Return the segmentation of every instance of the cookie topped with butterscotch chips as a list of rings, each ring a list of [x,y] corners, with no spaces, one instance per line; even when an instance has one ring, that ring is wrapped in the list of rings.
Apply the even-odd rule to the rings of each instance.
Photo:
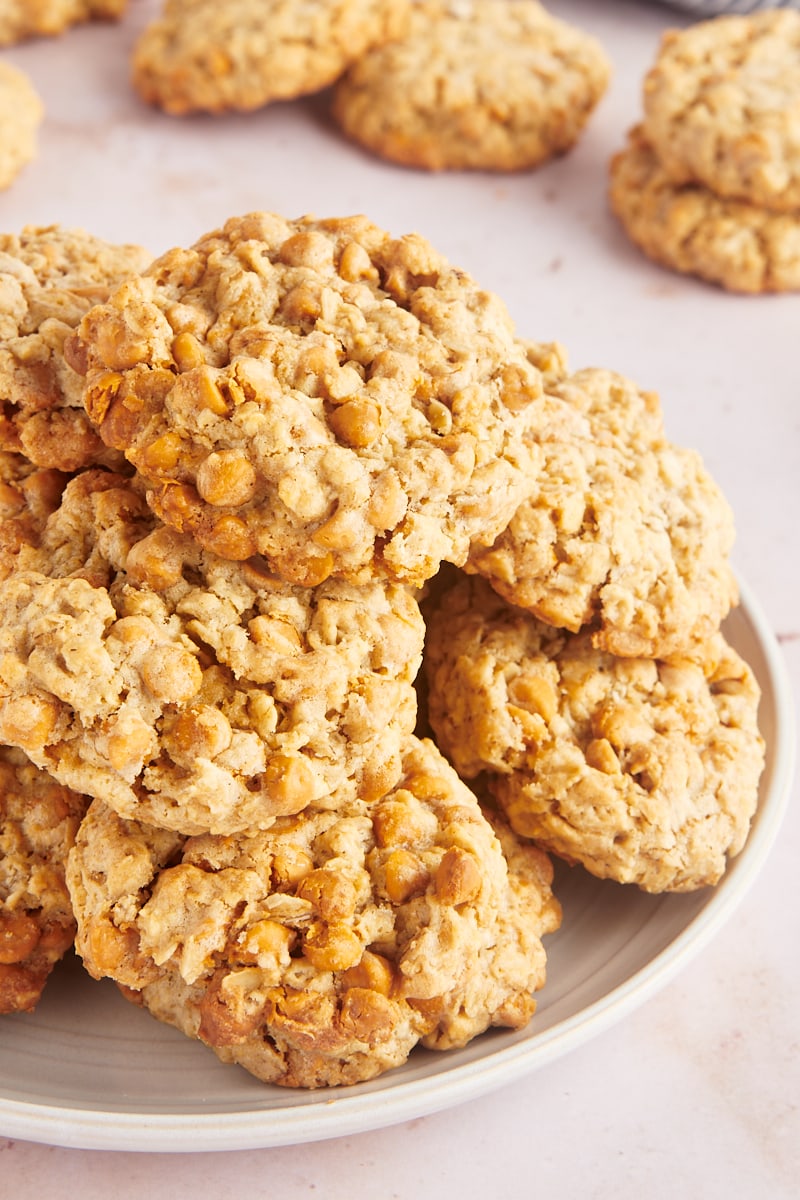
[[[606,88],[611,68],[601,45],[590,35],[549,14],[536,0],[426,0],[416,5],[409,32],[361,55],[334,88],[333,114],[345,132],[353,139],[387,160],[431,170],[458,169],[509,171],[534,167],[572,148]]]
[[[297,816],[280,817],[267,831],[184,839],[138,822],[122,820],[99,800],[91,806],[70,859],[70,889],[79,925],[76,946],[92,976],[110,976],[157,1017],[206,1042],[224,1061],[236,1062],[266,1082],[307,1089],[370,1079],[404,1062],[416,1044],[440,1050],[462,1046],[492,1025],[521,1028],[530,1020],[547,967],[542,937],[558,928],[561,908],[551,892],[552,866],[541,850],[522,844],[501,821],[491,825],[474,796],[431,742],[409,738],[403,750],[401,776],[388,794],[370,801],[355,796],[334,810],[312,807]]]
[[[58,35],[74,25],[91,20],[112,20],[121,17],[127,6],[127,0],[34,0],[0,0],[0,45],[11,45],[27,38]]]
[[[424,629],[417,602],[403,585],[378,582],[357,587],[335,579],[309,589],[279,581],[259,558],[236,564],[203,550],[192,538],[162,525],[151,513],[135,481],[101,470],[83,472],[68,483],[60,506],[28,541],[20,536],[0,591],[0,740],[23,749],[37,765],[79,792],[101,797],[125,817],[136,816],[180,833],[227,833],[269,826],[278,814],[298,812],[312,801],[337,803],[352,794],[381,795],[398,776],[400,742],[414,727],[417,702],[412,684],[420,663]]]
[[[89,802],[35,767],[21,751],[0,745],[0,1014],[33,1010],[53,968],[74,942],[75,924],[65,877],[67,856]]]
[[[243,561],[259,553],[281,578],[310,587],[334,575],[357,584],[384,577],[419,586],[444,560],[461,563],[474,543],[491,544],[530,489],[535,452],[526,442],[542,392],[541,373],[524,352],[503,302],[453,266],[418,234],[394,238],[363,217],[289,220],[267,213],[235,218],[188,249],[173,249],[87,314],[69,350],[70,362],[85,374],[85,408],[107,446],[123,451],[148,485],[148,501],[161,519],[221,557]]]
[[[152,257],[138,245],[110,243],[84,231],[56,226],[28,226],[18,234],[0,234],[0,449],[22,454],[39,467],[71,472],[93,465],[125,465],[120,451],[109,451],[89,422],[82,404],[82,378],[64,361],[64,344],[86,312],[131,274],[145,267]]]
[[[717,196],[742,200],[761,207],[795,215],[800,207],[800,13],[784,7],[742,16],[725,16],[666,33],[655,63],[644,80],[644,133],[668,177],[677,182],[699,182]]]
[[[518,834],[599,877],[634,884],[649,892],[685,892],[716,883],[745,842],[758,801],[758,785],[764,762],[764,743],[756,723],[760,691],[751,669],[718,632],[692,658],[620,658],[594,648],[590,635],[557,630],[504,601],[484,580],[462,576],[429,609],[425,656],[429,719],[440,747],[465,779],[485,772],[487,785]]]
[[[541,410],[536,443],[544,458],[531,492],[492,547],[473,547],[466,569],[484,575],[501,595],[547,622],[574,631],[589,626],[594,644],[617,655],[658,656],[682,652],[712,636],[736,599],[737,588],[728,556],[735,536],[732,510],[696,451],[675,446],[665,435],[659,398],[616,372],[590,367],[550,382]]]

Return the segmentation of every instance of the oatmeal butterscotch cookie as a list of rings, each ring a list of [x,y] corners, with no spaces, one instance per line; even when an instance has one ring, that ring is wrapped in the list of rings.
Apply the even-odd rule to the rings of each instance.
[[[533,453],[522,437],[534,421],[542,389],[541,375],[514,337],[510,316],[501,301],[451,265],[417,234],[395,239],[362,217],[289,221],[272,214],[250,214],[205,237],[189,250],[172,250],[84,317],[69,359],[86,373],[85,406],[107,445],[123,450],[149,485],[148,501],[163,520],[223,557],[242,561],[259,552],[284,579],[310,586],[334,574],[359,583],[380,576],[418,585],[435,573],[442,559],[462,563],[472,542],[490,543],[506,524],[531,485]]]
[[[783,292],[800,289],[800,209],[783,213],[742,201],[724,198],[697,183],[675,183],[646,139],[640,126],[630,132],[626,147],[612,158],[610,173],[610,204],[630,239],[652,260],[677,272],[693,275],[734,292],[755,293]]]
[[[475,798],[430,742],[408,739],[401,778],[393,790],[374,802],[355,797],[333,810],[312,808],[295,817],[280,817],[269,831],[183,839],[138,822],[124,821],[99,801],[92,805],[69,861],[69,884],[79,926],[76,944],[91,975],[111,977],[159,1018],[208,1044],[224,1061],[236,1062],[266,1082],[311,1088],[366,1080],[404,1062],[417,1042],[434,1049],[458,1048],[492,1024],[520,1028],[528,1022],[546,974],[542,937],[558,927],[561,909],[551,893],[552,867],[546,856],[499,826],[502,845]]]
[[[714,633],[736,599],[737,589],[728,557],[735,533],[731,509],[696,452],[674,446],[665,436],[659,399],[615,372],[588,368],[551,383],[544,407],[551,419],[541,421],[537,440],[545,458],[533,491],[491,548],[474,548],[466,569],[485,575],[500,594],[546,622],[575,631],[590,625],[595,646],[623,656],[660,656],[684,651]]]
[[[18,235],[0,234],[0,448],[22,454],[38,466],[72,472],[90,465],[124,465],[124,457],[117,451],[109,451],[91,425],[82,404],[83,379],[64,361],[64,343],[88,309],[105,298],[124,278],[146,266],[151,257],[139,246],[110,244],[81,230],[28,226]]]
[[[34,0],[0,0],[0,45],[10,45],[30,37],[59,35],[73,25],[95,19],[115,19],[121,16],[127,6],[127,0]]]
[[[800,208],[800,12],[777,8],[744,16],[729,16],[703,22],[665,34],[656,62],[644,80],[644,130],[668,177],[678,182],[697,181],[719,196],[744,200],[752,204],[797,215]]]
[[[686,891],[716,883],[745,842],[756,806],[765,748],[757,726],[759,690],[751,670],[718,633],[691,659],[621,659],[593,648],[589,635],[560,631],[505,603],[483,580],[462,577],[429,616],[426,646],[429,716],[439,744],[465,779],[486,771],[488,785],[517,833],[599,877],[634,884],[649,892]]]
[[[428,0],[417,5],[409,33],[363,54],[336,86],[332,113],[346,134],[379,155],[407,165],[431,169],[478,169],[509,171],[533,167],[572,148],[608,84],[609,63],[600,45],[591,36],[549,15],[535,0]]]
[[[100,470],[81,473],[66,486],[62,503],[33,544],[21,539],[13,568],[0,586],[0,739],[23,749],[35,763],[80,792],[104,798],[116,811],[189,834],[268,826],[279,813],[295,813],[313,801],[386,791],[398,774],[400,742],[414,726],[416,707],[413,681],[420,663],[424,628],[417,603],[402,585],[376,583],[358,588],[333,580],[311,590],[277,581],[258,558],[236,565],[204,551],[191,539],[159,524],[130,480]]]
[[[0,191],[10,186],[24,166],[36,156],[38,130],[44,114],[44,109],[41,99],[25,73],[10,64],[0,60]]]
[[[29,762],[20,751],[0,746],[0,1014],[34,1009],[54,965],[72,945],[75,927],[65,876],[67,856],[89,800],[65,788]]]
[[[228,0],[224,5],[212,0],[166,0],[161,17],[148,26],[138,40],[133,57],[133,84],[143,99],[174,115],[200,111],[254,110],[276,100],[286,100],[326,88],[357,58],[374,45],[404,32],[411,7],[409,0],[295,0]]]

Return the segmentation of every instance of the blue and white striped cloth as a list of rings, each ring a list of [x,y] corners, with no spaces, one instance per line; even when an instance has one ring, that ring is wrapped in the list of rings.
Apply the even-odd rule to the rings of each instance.
[[[727,14],[745,14],[768,8],[800,8],[800,0],[665,0],[672,7],[700,17],[711,17]]]

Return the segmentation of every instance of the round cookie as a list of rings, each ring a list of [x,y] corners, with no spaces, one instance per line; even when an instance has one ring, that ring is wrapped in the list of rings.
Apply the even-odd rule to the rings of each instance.
[[[82,404],[83,379],[63,360],[64,343],[87,311],[127,277],[146,266],[151,257],[140,246],[111,244],[78,229],[28,226],[18,235],[0,234],[0,448],[23,454],[38,466],[72,472],[91,465],[124,466],[124,457],[117,451],[109,451],[90,424]]]
[[[630,132],[627,144],[610,162],[610,206],[631,240],[652,260],[677,272],[693,275],[734,292],[767,293],[800,290],[800,210],[781,213],[745,202],[721,197],[700,184],[677,183],[669,176],[639,126]]]
[[[89,801],[57,783],[29,762],[20,751],[0,745],[0,1014],[34,1010],[52,968],[73,943],[75,927],[65,876],[67,856]]]
[[[500,595],[546,622],[574,631],[591,625],[594,645],[617,655],[660,656],[682,652],[712,636],[736,599],[737,588],[728,557],[735,536],[731,509],[695,451],[679,448],[666,440],[658,398],[615,372],[592,368],[552,382],[548,390],[549,422],[541,421],[537,441],[545,459],[531,493],[491,548],[474,547],[466,569],[486,576]]]
[[[320,90],[333,82],[349,64],[375,44],[404,32],[410,9],[409,0],[261,0],[229,0],[222,5],[213,0],[166,0],[162,15],[143,30],[133,51],[133,85],[144,100],[173,115],[202,111],[217,113],[232,110],[254,110],[276,100],[285,100]]]
[[[644,80],[644,131],[669,177],[678,182],[697,181],[719,196],[738,199],[796,216],[800,206],[800,12],[777,8],[744,16],[726,16],[665,34],[655,63]]]
[[[95,19],[117,19],[123,14],[127,6],[127,0],[38,0],[34,3],[29,0],[0,0],[0,45],[4,46],[13,44],[30,37],[59,35],[73,25]]]
[[[704,646],[702,658],[669,660],[616,658],[593,647],[589,636],[556,630],[504,602],[483,580],[462,578],[429,615],[425,657],[430,722],[441,747],[465,779],[487,771],[487,784],[517,833],[599,877],[634,884],[649,892],[683,892],[716,883],[744,844],[757,803],[765,747],[757,726],[759,689],[751,670],[718,633]]]
[[[308,1088],[364,1081],[402,1063],[418,1042],[435,1050],[461,1046],[493,1024],[522,1028],[535,1010],[534,992],[545,983],[545,954],[540,938],[559,927],[561,910],[551,891],[552,867],[544,853],[521,844],[501,826],[502,845],[475,798],[430,742],[408,739],[397,788],[376,802],[355,798],[333,810],[308,809],[297,817],[280,817],[269,831],[182,840],[161,830],[121,819],[99,801],[92,805],[69,861],[69,884],[79,925],[76,945],[91,975],[111,977],[158,1018],[207,1043],[223,1060],[238,1063],[266,1082]]]
[[[450,264],[417,234],[395,239],[362,217],[292,221],[258,212],[231,221],[187,250],[172,250],[84,317],[69,360],[86,373],[85,406],[107,444],[123,451],[149,485],[148,501],[164,522],[193,535],[205,548],[234,561],[260,552],[281,577],[310,587],[333,574],[361,583],[380,576],[418,585],[435,573],[442,559],[462,563],[473,540],[489,544],[503,528],[528,490],[534,454],[524,441],[542,392],[541,375],[516,339],[504,304]]]
[[[236,565],[204,552],[192,539],[159,525],[131,480],[99,470],[81,473],[67,485],[61,505],[34,544],[20,543],[13,568],[0,586],[0,739],[23,749],[34,762],[77,791],[102,798],[120,813],[189,834],[267,827],[279,813],[297,812],[313,801],[337,803],[352,793],[382,794],[397,778],[400,743],[414,726],[417,705],[412,682],[420,664],[424,628],[417,603],[402,585],[377,583],[358,587],[332,580],[312,590],[276,581],[259,559]]]
[[[10,186],[24,166],[36,156],[38,130],[44,115],[44,109],[41,99],[25,73],[6,62],[0,60],[0,191]]]
[[[531,168],[572,148],[608,84],[610,67],[603,49],[592,37],[553,17],[532,0],[435,0],[417,5],[409,32],[403,37],[377,47],[359,58],[336,85],[332,113],[346,134],[380,156],[403,164],[428,169],[474,169],[509,171]]]

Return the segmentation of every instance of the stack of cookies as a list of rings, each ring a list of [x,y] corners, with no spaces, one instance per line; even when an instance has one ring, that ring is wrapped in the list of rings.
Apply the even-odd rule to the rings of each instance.
[[[416,1044],[440,1050],[463,1045],[492,1025],[524,1027],[546,977],[543,939],[561,923],[550,855],[654,892],[712,885],[746,839],[763,759],[756,680],[719,631],[737,592],[728,559],[734,529],[729,508],[697,456],[667,441],[657,398],[610,371],[568,372],[561,348],[520,341],[503,304],[416,235],[394,238],[363,217],[297,221],[253,212],[144,266],[144,252],[57,229],[31,229],[5,243],[0,278],[8,299],[0,360],[3,391],[0,568],[0,847],[0,1011],[30,1008],[71,935],[90,975],[114,979],[124,995],[265,1081],[304,1088],[358,1082],[403,1063]],[[425,723],[418,715],[417,683],[428,698]]]
[[[642,123],[631,131],[627,146],[611,163],[611,205],[631,239],[654,261],[737,292],[758,293],[800,289],[800,12],[784,9],[767,10],[748,16],[721,17],[665,34],[655,63],[644,81],[644,113]]]

